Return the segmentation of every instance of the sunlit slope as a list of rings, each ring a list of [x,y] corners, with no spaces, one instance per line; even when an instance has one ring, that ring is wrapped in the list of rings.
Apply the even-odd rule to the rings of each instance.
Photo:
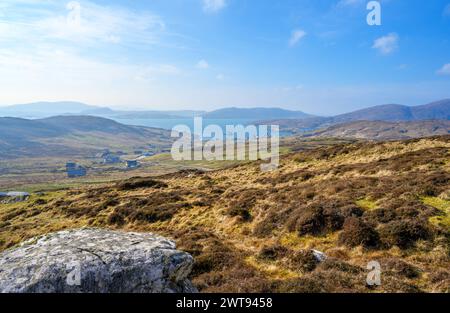
[[[176,239],[180,249],[190,252],[197,260],[191,277],[200,291],[227,291],[346,292],[393,292],[448,291],[450,286],[450,231],[448,221],[450,194],[450,136],[425,139],[380,143],[355,143],[324,147],[282,156],[280,169],[262,174],[259,161],[212,172],[187,171],[154,178],[136,178],[121,182],[35,195],[26,203],[0,205],[0,242],[2,250],[30,237],[60,229],[87,226],[154,232]],[[382,285],[375,288],[366,287],[367,263],[373,260],[380,262],[382,269]],[[310,249],[324,252],[329,258],[324,262],[318,264]]]

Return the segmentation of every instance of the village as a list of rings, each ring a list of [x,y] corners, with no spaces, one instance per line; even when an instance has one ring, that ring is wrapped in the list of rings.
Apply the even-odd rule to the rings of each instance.
[[[121,151],[114,153],[107,149],[103,149],[105,150],[95,155],[95,159],[98,159],[94,163],[94,165],[116,165],[120,169],[131,170],[139,168],[141,164],[139,161],[157,154],[151,150],[146,152],[139,150],[134,151],[135,157],[133,158],[122,158],[125,153]],[[88,173],[88,167],[79,164],[73,161],[66,162],[66,172],[68,178],[85,177]]]

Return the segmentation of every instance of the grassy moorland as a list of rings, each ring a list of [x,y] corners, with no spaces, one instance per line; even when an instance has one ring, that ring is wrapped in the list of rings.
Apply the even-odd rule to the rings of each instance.
[[[0,159],[0,190],[18,190],[31,192],[43,190],[54,190],[62,187],[69,188],[87,184],[95,184],[120,180],[137,176],[156,176],[179,171],[185,169],[191,169],[214,170],[239,164],[246,163],[246,161],[174,161],[169,153],[160,153],[156,152],[155,156],[139,159],[140,167],[132,170],[126,169],[124,162],[116,164],[101,164],[102,160],[86,153],[85,154],[66,156],[62,155],[52,156],[38,156],[28,157],[24,156],[8,159]],[[291,152],[331,145],[351,141],[342,139],[316,138],[310,139],[301,139],[297,137],[288,137],[281,140],[280,154],[285,154]],[[88,171],[86,177],[71,179],[67,177],[65,165],[67,161],[74,161],[86,167]],[[137,158],[139,155],[133,154],[132,146],[123,147],[122,151],[128,151],[126,155],[121,156],[122,160]],[[159,143],[156,147],[168,149],[167,142],[163,145]]]
[[[293,139],[289,149],[294,152],[283,155],[278,171],[260,172],[260,162],[245,163],[211,171],[187,170],[155,177],[136,178],[100,184],[84,184],[65,190],[54,190],[32,196],[26,203],[0,204],[0,250],[7,249],[30,237],[62,229],[89,226],[159,233],[176,240],[179,248],[192,254],[196,261],[192,274],[193,283],[203,292],[415,292],[450,291],[450,135],[423,139],[388,142],[351,142],[330,145],[325,139],[323,145],[303,149]],[[377,260],[382,266],[382,286],[366,287],[367,262]],[[325,262],[318,263],[309,249],[321,250],[329,257]]]

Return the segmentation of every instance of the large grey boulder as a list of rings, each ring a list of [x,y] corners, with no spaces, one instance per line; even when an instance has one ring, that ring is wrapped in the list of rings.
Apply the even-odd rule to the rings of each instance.
[[[148,233],[131,233],[98,229],[86,228],[69,231],[63,231],[28,240],[16,248],[8,250],[0,254],[0,292],[39,293],[58,293],[77,292],[100,293],[125,293],[197,292],[187,278],[193,265],[193,259],[189,254],[177,250],[173,241]]]

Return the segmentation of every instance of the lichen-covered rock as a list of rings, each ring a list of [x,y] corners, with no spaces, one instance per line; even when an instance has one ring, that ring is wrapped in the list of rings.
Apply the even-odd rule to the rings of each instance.
[[[0,292],[41,293],[59,293],[76,292],[99,293],[125,293],[196,292],[195,288],[187,278],[192,268],[193,259],[189,254],[176,250],[175,243],[162,237],[147,233],[131,233],[98,229],[88,228],[68,231],[63,231],[28,240],[16,248],[8,250],[0,254]]]

